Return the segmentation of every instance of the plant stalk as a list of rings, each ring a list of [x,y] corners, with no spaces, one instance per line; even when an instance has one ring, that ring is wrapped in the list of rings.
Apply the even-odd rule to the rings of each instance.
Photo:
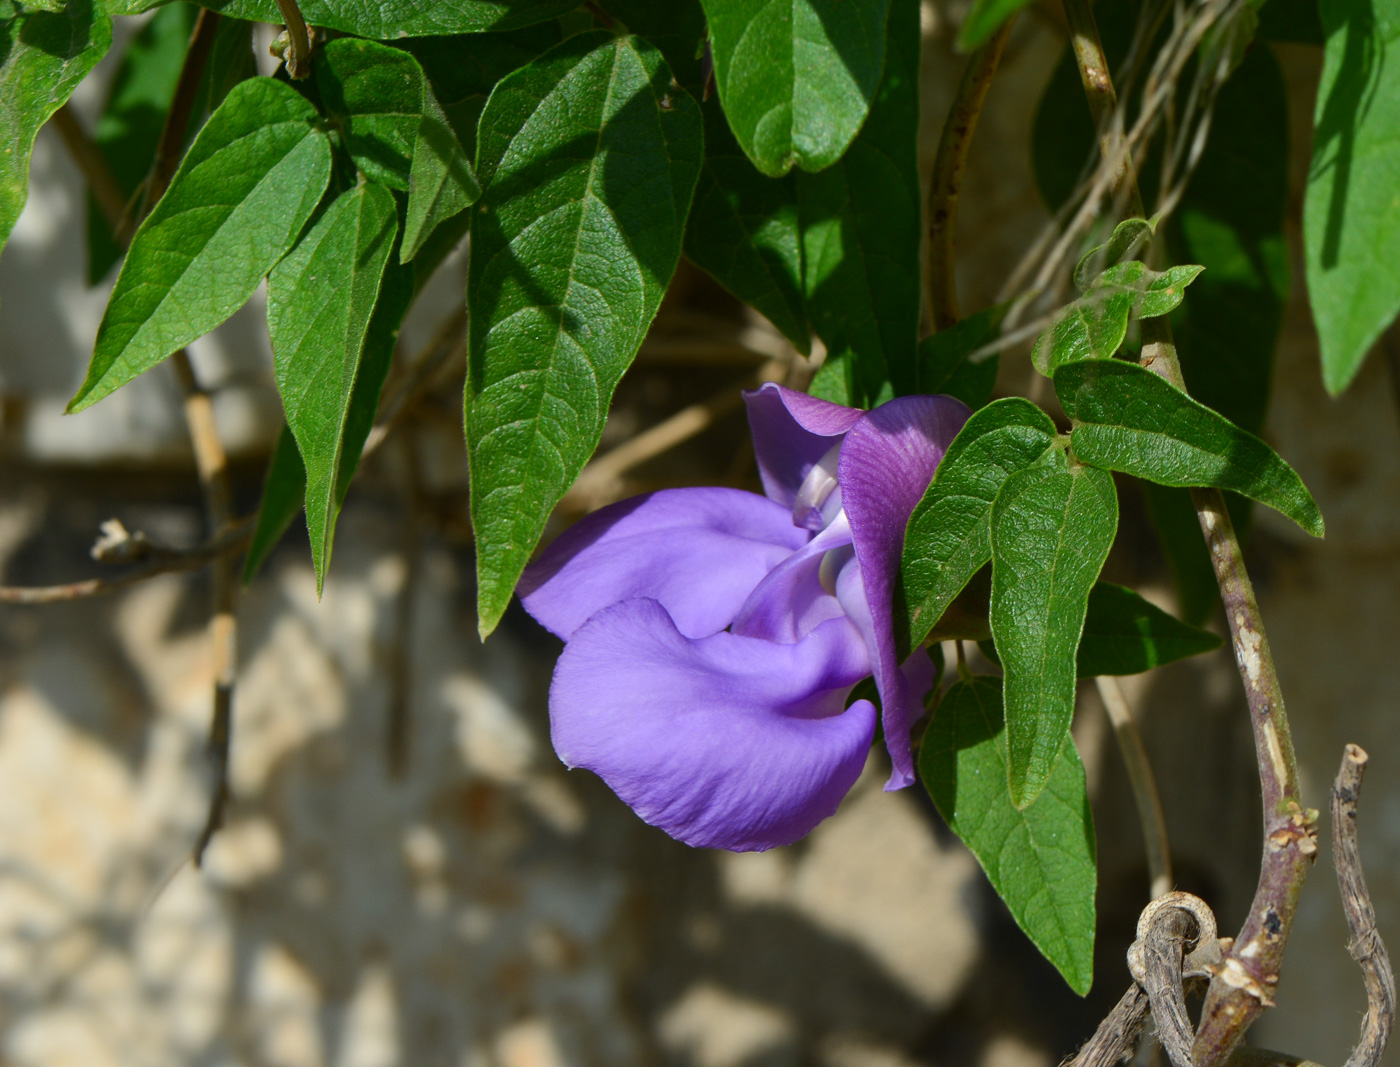
[[[928,207],[928,299],[934,332],[941,331],[955,324],[960,319],[955,270],[956,216],[962,179],[971,143],[990,87],[1015,19],[1014,15],[1005,21],[987,42],[970,55],[943,127],[933,168]]]
[[[1192,1054],[1194,1067],[1214,1067],[1225,1062],[1263,1009],[1271,1006],[1301,887],[1317,851],[1316,813],[1301,806],[1296,760],[1281,689],[1256,598],[1222,492],[1214,489],[1193,489],[1192,495],[1225,607],[1234,652],[1246,692],[1260,778],[1264,825],[1264,843],[1259,883],[1248,916],[1212,980],[1202,1010]],[[1107,161],[1119,159],[1121,150],[1111,132],[1119,128],[1116,97],[1088,0],[1065,0],[1065,9],[1086,94],[1100,130],[1100,147]],[[1142,364],[1185,391],[1185,385],[1167,317],[1144,320]],[[1141,214],[1142,202],[1125,153],[1120,164],[1129,207]]]

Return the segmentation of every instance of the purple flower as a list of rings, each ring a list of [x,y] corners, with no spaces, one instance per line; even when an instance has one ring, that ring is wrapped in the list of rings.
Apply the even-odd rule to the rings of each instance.
[[[969,409],[950,397],[910,396],[865,413],[769,384],[745,396],[765,496],[722,487],[666,490],[626,500],[592,514],[564,533],[526,571],[519,588],[526,610],[566,642],[550,691],[551,740],[564,763],[597,772],[643,819],[690,845],[754,851],[792,843],[833,812],[862,769],[875,732],[876,710],[867,699],[845,706],[853,685],[873,673],[882,702],[884,735],[894,768],[886,789],[899,789],[915,780],[909,732],[933,678],[932,664],[922,652],[898,663],[890,611],[905,525]]]

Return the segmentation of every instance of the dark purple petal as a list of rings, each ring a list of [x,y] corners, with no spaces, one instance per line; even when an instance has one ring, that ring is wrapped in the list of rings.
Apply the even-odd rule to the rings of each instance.
[[[838,473],[869,614],[868,623],[875,678],[881,694],[884,730],[894,769],[887,788],[899,788],[915,781],[909,730],[919,711],[898,668],[892,621],[892,599],[908,518],[927,488],[946,449],[971,413],[962,402],[947,396],[912,396],[895,399],[866,414],[849,432],[842,447]],[[838,596],[858,626],[857,612],[838,581]]]
[[[554,633],[566,639],[597,610],[626,599],[645,595],[661,602],[686,636],[702,637],[725,629],[756,585],[795,550],[806,544],[809,534],[793,526],[790,514],[780,505],[756,494],[728,488],[669,489],[629,499],[594,512],[563,533],[527,568],[518,586],[525,609]]]
[[[758,389],[744,394],[757,462],[767,496],[788,508],[792,507],[796,493],[807,473],[831,447],[834,439],[846,433],[866,412],[825,401],[772,383],[766,383]]]
[[[790,555],[759,583],[736,614],[731,629],[735,634],[786,644],[797,642],[820,623],[843,614],[842,606],[832,594],[821,586],[819,571],[826,552],[851,544],[851,531],[846,518],[841,515],[802,548]]]
[[[875,708],[866,700],[842,710],[850,686],[871,670],[865,644],[846,618],[829,620],[796,644],[782,645],[723,632],[695,641],[680,634],[659,602],[638,598],[603,609],[577,630],[560,657],[549,696],[554,749],[568,766],[594,770],[642,819],[690,845],[751,851],[792,843],[832,814],[861,771],[874,734]]]

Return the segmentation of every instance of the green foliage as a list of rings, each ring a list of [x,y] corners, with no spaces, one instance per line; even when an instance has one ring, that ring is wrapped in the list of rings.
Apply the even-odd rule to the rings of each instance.
[[[196,9],[184,3],[172,3],[158,10],[129,44],[114,75],[106,106],[94,129],[93,140],[108,161],[111,172],[125,197],[132,198],[149,172],[180,71]],[[88,272],[90,285],[99,282],[122,255],[109,224],[91,195],[88,202]]]
[[[511,30],[545,21],[577,7],[577,0],[433,0],[427,3],[419,0],[301,0],[298,5],[307,24],[341,31],[361,37],[384,40],[396,38]],[[277,24],[283,21],[276,0],[202,0],[202,6],[242,19]]]
[[[1086,617],[1076,659],[1078,677],[1138,674],[1167,663],[1218,649],[1223,642],[1217,635],[1182,622],[1147,601],[1135,592],[1124,587],[1099,581],[1090,592]]]
[[[1312,162],[1304,207],[1304,240],[1308,287],[1321,350],[1323,379],[1328,391],[1337,395],[1351,383],[1370,347],[1400,310],[1400,216],[1395,193],[1400,184],[1400,71],[1393,59],[1400,36],[1400,0],[1336,0],[1319,6],[1326,35],[1325,61],[1317,98]]]
[[[976,313],[924,339],[918,347],[917,393],[953,395],[975,410],[987,404],[995,385],[999,364],[999,353],[993,352],[971,361],[971,355],[1000,337],[1002,323],[1009,305],[1001,304]]]
[[[971,849],[1019,926],[1076,992],[1083,996],[1091,987],[1095,930],[1096,854],[1092,815],[1087,796],[1084,770],[1072,743],[1066,739],[1040,796],[1019,810],[1005,791],[1009,764],[1001,681],[986,676],[956,683],[944,696],[924,737],[919,758],[920,776],[947,824]]]
[[[0,153],[0,249],[5,244],[27,200],[30,158],[37,132],[64,103],[111,46],[111,21],[104,8],[92,0],[67,0],[56,11],[24,11],[9,5],[8,13],[0,12],[0,138],[5,150]]]
[[[1083,360],[1102,360],[1111,358],[1125,340],[1130,316],[1149,318],[1167,314],[1182,302],[1185,289],[1203,270],[1198,266],[1177,266],[1157,273],[1136,260],[1111,267],[1093,279],[1081,297],[1060,309],[1050,327],[1037,338],[1032,355],[1033,362],[1042,373],[1052,375],[1059,366]]]
[[[1054,449],[1034,465],[1010,475],[997,496],[991,514],[992,580],[990,621],[994,641],[1004,669],[1010,798],[1021,810],[1036,799],[1048,783],[1068,735],[1075,700],[1076,654],[1085,620],[1089,596],[1116,534],[1118,513],[1116,494],[1111,476],[1103,470],[1069,464],[1062,450]]]
[[[329,562],[337,508],[336,489],[341,465],[345,424],[381,282],[398,229],[393,195],[381,185],[363,184],[335,199],[291,252],[272,271],[268,279],[268,328],[272,339],[278,385],[288,425],[298,445],[306,473],[307,522],[319,591]]]
[[[271,79],[258,77],[235,87],[192,144],[164,196],[137,231],[97,335],[95,351],[85,381],[69,405],[69,411],[81,411],[221,323],[247,300],[268,270],[290,249],[329,182],[331,159],[329,141],[316,127],[316,110],[290,86]]]
[[[894,612],[896,639],[903,652],[920,644],[970,579],[992,558],[990,519],[994,502],[1010,476],[1036,462],[1054,444],[1057,434],[1052,419],[1032,403],[1020,398],[1005,398],[976,411],[951,444],[922,500],[915,508],[907,524]]]
[[[1067,414],[1075,421],[1070,446],[1081,461],[1144,478],[1161,485],[1209,487],[1232,490],[1280,511],[1313,536],[1323,537],[1324,522],[1312,497],[1294,470],[1263,441],[1198,403],[1145,368],[1116,360],[1066,364],[1055,373],[1056,391]]]
[[[739,148],[716,100],[704,104],[705,154],[685,237],[685,255],[735,296],[759,310],[804,354],[809,351],[811,330],[803,291],[802,256],[795,174],[774,180],[761,174]]]
[[[813,324],[828,348],[828,357],[811,389],[815,394],[853,406],[868,407],[916,390],[916,350],[920,301],[921,198],[916,153],[918,126],[919,13],[917,0],[890,0],[885,68],[871,114],[844,156],[819,173],[798,173],[797,187],[802,231],[805,293]]]
[[[796,165],[807,171],[820,171],[840,159],[865,121],[885,64],[887,0],[702,0],[710,31],[716,84],[731,127],[742,149],[763,173],[778,177]],[[917,34],[911,46],[917,51]]]
[[[703,133],[699,108],[688,95],[671,87],[670,74],[658,52],[639,38],[592,33],[575,36],[497,85],[481,117],[476,168],[486,191],[472,218],[473,254],[468,290],[469,354],[466,412],[472,515],[477,538],[479,617],[483,635],[494,629],[550,513],[597,444],[613,390],[638,349],[678,261],[685,223],[700,165]]]

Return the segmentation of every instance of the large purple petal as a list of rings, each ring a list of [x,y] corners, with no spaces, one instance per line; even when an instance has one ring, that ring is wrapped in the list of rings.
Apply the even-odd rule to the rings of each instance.
[[[861,772],[874,732],[875,708],[866,700],[842,710],[850,686],[871,670],[865,644],[845,618],[829,620],[796,644],[782,645],[722,632],[696,641],[683,636],[657,601],[636,598],[602,610],[576,631],[560,658],[549,696],[554,749],[568,766],[594,770],[642,819],[690,845],[743,851],[762,850],[796,841],[832,813]]]
[[[798,551],[791,554],[762,580],[750,594],[735,616],[731,631],[736,634],[786,644],[795,643],[822,622],[843,615],[843,608],[836,598],[820,582],[820,569],[826,552],[851,544],[851,529],[843,513]]]
[[[767,496],[788,508],[792,507],[798,489],[809,471],[833,445],[834,439],[845,434],[866,412],[825,401],[772,383],[766,383],[758,389],[744,394],[757,463]]]
[[[894,769],[887,788],[900,788],[915,781],[909,730],[919,711],[899,670],[892,623],[892,599],[908,518],[928,487],[939,461],[971,412],[962,402],[947,396],[912,396],[895,399],[866,414],[847,434],[837,469],[868,611],[875,679],[881,693],[884,730]],[[854,615],[852,603],[838,590],[848,613]]]
[[[808,540],[809,532],[793,527],[789,511],[758,494],[727,488],[691,488],[666,490],[625,500],[589,515],[559,536],[526,570],[518,586],[524,607],[547,628],[566,639],[600,608],[638,596],[650,597],[663,604],[683,634],[700,638],[727,628],[752,590],[771,571]]]

